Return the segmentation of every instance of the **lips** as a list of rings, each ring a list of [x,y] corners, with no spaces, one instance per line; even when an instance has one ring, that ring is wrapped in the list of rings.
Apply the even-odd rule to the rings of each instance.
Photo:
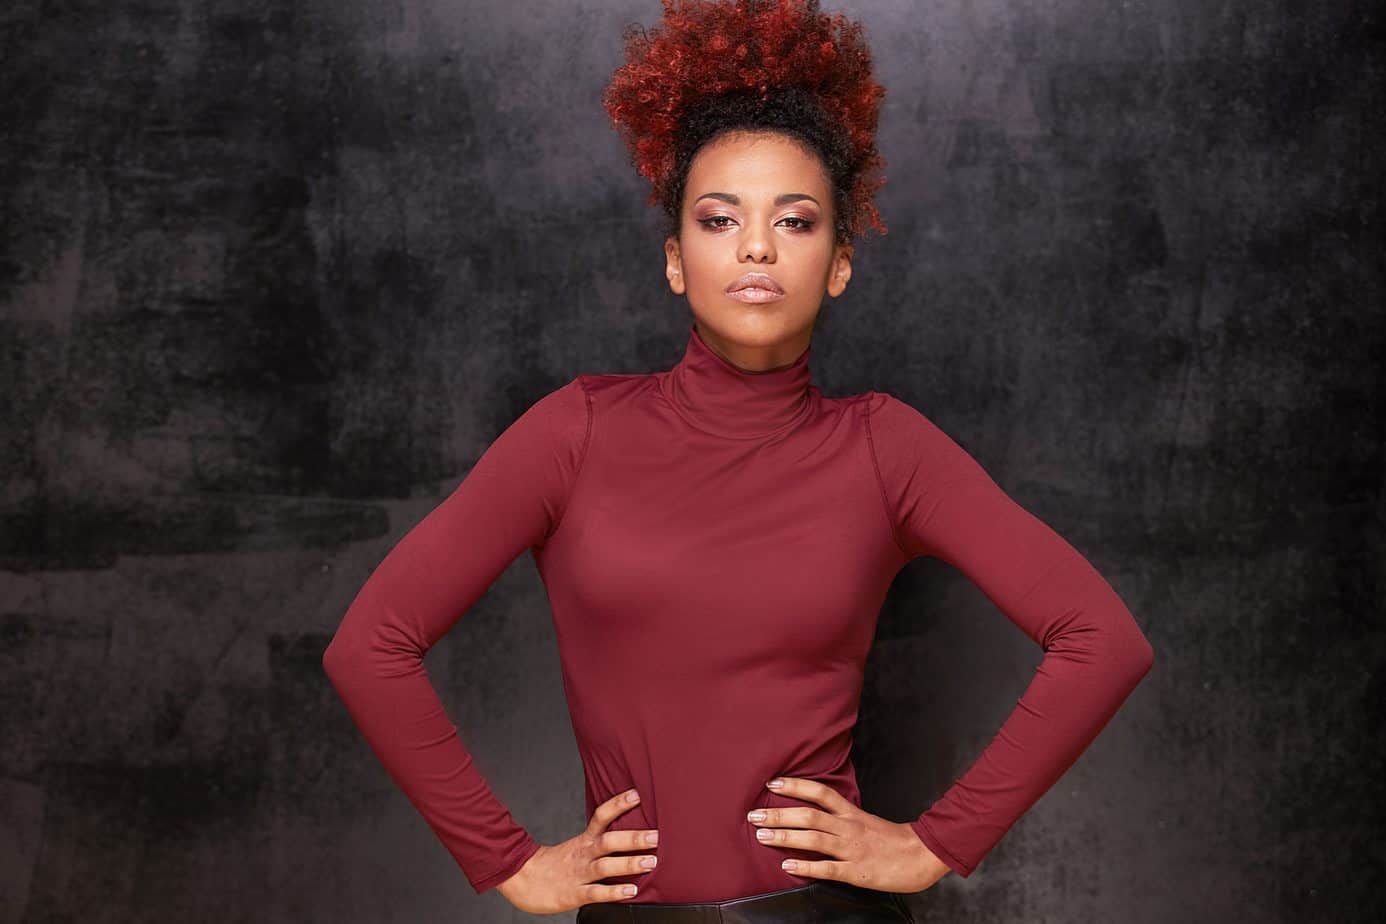
[[[746,294],[756,294],[747,290],[760,290],[765,294],[779,296],[785,294],[782,288],[770,275],[759,272],[752,272],[744,275],[733,282],[727,289],[728,294],[735,294],[739,292]]]

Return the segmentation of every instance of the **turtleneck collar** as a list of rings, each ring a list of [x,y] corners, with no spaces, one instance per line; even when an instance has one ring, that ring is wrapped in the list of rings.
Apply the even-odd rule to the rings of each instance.
[[[667,398],[688,422],[701,430],[729,438],[754,438],[771,434],[799,420],[811,405],[810,345],[793,363],[766,371],[750,372],[740,369],[717,354],[702,338],[692,322],[686,349],[682,359],[662,378],[662,387]]]

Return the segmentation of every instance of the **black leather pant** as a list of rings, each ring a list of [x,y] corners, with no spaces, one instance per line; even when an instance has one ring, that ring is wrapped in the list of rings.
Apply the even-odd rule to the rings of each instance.
[[[576,924],[912,924],[913,919],[903,896],[897,893],[873,890],[834,880],[820,880],[799,887],[719,902],[685,903],[598,902],[585,905],[578,910]]]

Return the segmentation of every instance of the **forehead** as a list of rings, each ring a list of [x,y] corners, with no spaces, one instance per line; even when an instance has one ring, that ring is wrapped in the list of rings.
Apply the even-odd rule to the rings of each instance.
[[[781,192],[807,192],[822,197],[827,195],[829,188],[827,172],[818,155],[803,143],[781,134],[763,133],[730,133],[702,146],[690,166],[686,190],[695,197],[712,190],[737,194],[773,196]]]

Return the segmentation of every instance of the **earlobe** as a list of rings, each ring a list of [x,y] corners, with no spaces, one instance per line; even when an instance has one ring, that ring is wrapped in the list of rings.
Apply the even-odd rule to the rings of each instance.
[[[683,270],[682,261],[679,257],[679,242],[673,236],[664,241],[664,256],[665,260],[664,275],[669,281],[669,288],[677,295],[683,295]]]
[[[681,270],[681,261],[677,243],[674,238],[668,238],[665,246],[667,263],[666,268],[666,276],[669,282],[671,290],[676,294],[683,294],[684,288]]]
[[[851,276],[850,251],[844,251],[836,262],[837,267],[833,274],[828,290],[830,295],[835,298],[841,295],[845,289]]]

